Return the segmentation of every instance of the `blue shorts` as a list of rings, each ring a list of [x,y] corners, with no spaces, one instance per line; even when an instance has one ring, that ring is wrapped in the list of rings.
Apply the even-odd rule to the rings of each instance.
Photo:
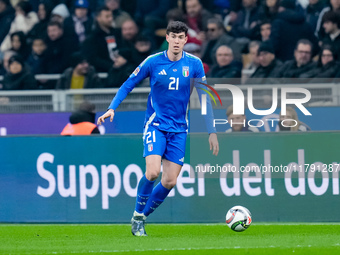
[[[143,139],[144,148],[143,157],[151,155],[159,155],[163,158],[180,165],[183,165],[185,153],[186,141],[187,136],[187,132],[183,132],[177,133],[171,132],[161,131],[157,129],[151,125],[149,125],[147,130],[148,131],[144,132]]]

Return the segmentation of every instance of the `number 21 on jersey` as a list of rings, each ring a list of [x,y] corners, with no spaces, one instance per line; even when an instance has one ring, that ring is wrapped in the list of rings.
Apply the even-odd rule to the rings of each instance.
[[[179,78],[171,77],[170,76],[169,90],[178,90],[179,82]]]

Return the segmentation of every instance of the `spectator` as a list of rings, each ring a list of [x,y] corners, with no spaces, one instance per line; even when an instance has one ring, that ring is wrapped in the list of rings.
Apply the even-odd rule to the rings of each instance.
[[[60,23],[63,24],[64,20],[70,16],[70,13],[66,5],[62,3],[54,7],[51,14],[51,21],[55,21]]]
[[[258,41],[251,41],[248,46],[248,55],[247,64],[243,67],[247,70],[255,71],[258,66],[259,66],[258,55],[258,51],[260,44],[260,42]]]
[[[314,32],[316,30],[317,24],[318,19],[322,10],[324,9],[325,5],[323,0],[309,0],[309,3],[306,9],[306,22],[310,24]]]
[[[217,14],[221,16],[223,20],[230,12],[231,10],[231,2],[234,0],[214,0],[212,1],[208,1],[211,3],[212,7],[213,8],[206,8],[208,9],[212,12]]]
[[[231,25],[236,21],[237,17],[238,10],[239,11],[240,11],[242,7],[242,1],[238,0],[230,0],[230,10],[228,14],[224,17],[223,23],[225,28],[227,28],[228,32],[231,28]]]
[[[113,66],[108,73],[107,81],[105,87],[119,87],[124,83],[134,70],[136,66],[132,63],[131,50],[129,49],[119,49],[117,53],[117,54],[115,62]]]
[[[27,63],[30,67],[32,75],[33,74],[42,74],[44,69],[43,66],[44,59],[45,55],[45,51],[47,47],[45,42],[43,38],[42,38],[36,37],[38,38],[34,38],[32,44],[32,49],[30,55],[28,56]]]
[[[69,58],[74,51],[76,51],[76,47],[77,45],[74,38],[69,38],[64,36],[63,27],[59,22],[55,21],[51,21],[48,25],[47,30],[48,37],[46,42],[47,48],[45,54],[44,63],[43,65],[44,69],[44,73],[51,74],[56,74],[61,73],[68,67],[69,63]]]
[[[77,0],[74,4],[74,12],[70,17],[66,18],[64,22],[64,26],[65,36],[69,37],[73,37],[77,41],[79,46],[91,32],[93,21],[91,17],[89,17],[88,12],[89,4],[87,0]]]
[[[325,32],[323,28],[323,17],[325,14],[326,13],[330,11],[336,11],[334,12],[340,11],[340,1],[338,0],[330,0],[330,5],[323,8],[319,15],[316,28],[315,35],[317,35],[320,41],[324,40]]]
[[[228,120],[229,125],[230,123],[230,128],[225,131],[227,132],[259,132],[259,129],[255,127],[249,126],[245,115],[237,115],[233,113],[233,107],[232,105],[228,107],[226,113]]]
[[[5,90],[26,90],[37,89],[37,85],[36,81],[34,77],[25,67],[24,61],[23,61],[22,57],[15,55],[9,59],[8,64],[8,72],[4,77],[3,81],[2,82],[4,91]]]
[[[234,58],[233,57],[233,52],[231,48],[225,45],[222,45],[217,49],[216,54],[216,60],[217,64],[212,67],[207,76],[207,77],[216,78],[240,78],[241,76],[241,72],[242,66],[237,64],[238,63],[233,62]]]
[[[164,27],[167,25],[165,19],[164,19],[166,15],[167,11],[177,6],[177,1],[169,0],[136,0],[136,12],[134,17],[136,21],[139,26],[143,27],[153,34],[156,29],[155,25],[156,26]]]
[[[47,26],[50,19],[52,8],[52,6],[49,1],[45,0],[46,1],[41,1],[39,5],[37,14],[39,19],[39,22],[35,24],[31,30],[30,30],[27,35],[29,45],[30,44],[34,38],[38,37],[46,39],[47,37]]]
[[[38,18],[35,12],[32,11],[32,7],[30,3],[25,1],[18,3],[15,8],[16,11],[15,18],[11,24],[11,26],[9,32],[3,41],[1,45],[1,51],[5,51],[11,47],[10,36],[12,33],[20,31],[24,32],[25,34],[29,32],[32,28],[38,21]]]
[[[259,16],[260,20],[268,20],[270,24],[274,19],[275,19],[278,13],[279,6],[280,0],[264,0],[265,3],[260,6],[259,9]]]
[[[95,122],[95,105],[89,102],[85,101],[84,102],[80,104],[77,111],[73,112],[69,119],[70,123],[67,124],[64,128],[61,133],[61,135],[67,136],[78,135],[85,135],[98,134],[100,133],[98,127],[94,124]]]
[[[201,58],[201,46],[197,44],[193,43],[186,43],[184,46],[183,50],[189,53],[194,55],[199,58]],[[203,62],[202,62],[205,74],[207,74],[209,71],[209,65],[207,63]]]
[[[213,16],[208,10],[207,10],[203,8],[199,0],[187,0],[185,3],[186,11],[186,15],[185,19],[188,26],[190,30],[188,31],[190,35],[190,37],[195,38],[199,41],[198,42],[192,41],[199,44],[200,44],[204,41],[205,37],[204,32],[208,24],[208,20],[214,17]]]
[[[269,21],[263,21],[260,26],[260,29],[261,41],[266,41],[270,39],[271,29],[271,22]]]
[[[303,73],[305,73],[315,66],[313,65],[315,65],[312,61],[312,57],[311,59],[313,46],[311,42],[307,40],[303,39],[299,40],[296,46],[294,53],[294,58],[293,60],[289,60],[284,63],[278,72],[278,77],[285,78],[300,78]]]
[[[196,32],[196,38],[200,39],[201,42],[203,37],[204,40],[204,29],[207,27],[209,19],[213,18],[213,14],[211,13],[207,10],[203,8],[199,0],[188,0],[185,2],[186,16],[186,22],[189,28]]]
[[[100,79],[95,71],[94,67],[89,65],[89,64],[81,52],[76,52],[72,54],[70,61],[71,63],[71,67],[67,68],[63,73],[61,77],[57,82],[56,89],[78,89],[93,88],[97,88],[101,87]]]
[[[203,47],[202,52],[202,61],[211,66],[214,62],[215,56],[217,48],[222,45],[228,45],[232,50],[234,55],[234,59],[238,61],[242,61],[242,55],[241,53],[247,42],[239,39],[234,38],[226,33],[222,23],[219,19],[213,18],[208,20],[207,31],[207,37],[208,41],[206,43]]]
[[[93,65],[97,72],[108,72],[114,64],[115,56],[115,52],[118,48],[120,44],[120,35],[117,30],[112,27],[112,12],[106,7],[101,7],[96,13],[96,27],[84,42],[82,47],[82,51],[91,65]]]
[[[25,34],[21,31],[11,34],[11,50],[15,51],[18,55],[19,55],[25,60],[27,59],[29,52],[29,50],[26,42],[26,38]]]
[[[271,31],[270,40],[272,41],[275,51],[276,57],[282,61],[291,60],[294,55],[294,48],[297,42],[301,39],[307,39],[313,43],[315,51],[317,49],[318,45],[317,39],[314,35],[310,24],[306,23],[303,13],[297,12],[295,9],[295,0],[282,0],[280,3],[279,13],[276,18],[273,22]]]
[[[259,20],[259,10],[257,4],[257,0],[242,0],[242,4],[243,6],[241,10],[237,13],[237,18],[233,25],[232,30],[232,35],[238,38],[243,37],[251,39],[254,39],[256,35],[256,31]]]
[[[134,48],[132,52],[132,61],[136,67],[146,59],[151,53],[151,42],[149,38],[145,36],[141,35],[138,35],[136,39],[134,44]]]
[[[167,11],[177,6],[177,1],[171,0],[137,0],[136,9],[135,20],[139,27],[141,27],[142,33],[149,37],[152,42],[152,47],[156,49],[159,47],[157,40],[155,36],[155,30],[162,28],[166,28],[167,23],[165,18]]]
[[[123,44],[125,48],[128,48],[133,49],[134,47],[135,41],[138,34],[139,30],[136,23],[131,19],[129,20],[124,21],[121,27],[121,31],[122,35],[121,34],[122,40],[122,46]]]
[[[11,24],[15,17],[15,12],[12,6],[11,5],[9,0],[0,0],[0,25],[1,23],[0,30],[0,46],[9,32],[11,25]]]
[[[3,55],[2,64],[0,70],[0,75],[5,75],[9,70],[8,64],[9,60],[12,56],[16,55],[16,52],[15,52],[11,50],[8,50],[3,53]]]
[[[276,131],[309,131],[311,130],[309,126],[299,120],[296,112],[293,108],[288,106],[287,108],[286,106],[286,115],[282,115],[282,113],[280,113],[280,120],[277,127]]]
[[[340,53],[340,13],[338,12],[330,11],[326,13],[325,13],[323,17],[323,26],[325,33],[324,39],[322,40],[322,44],[331,44],[335,52],[339,57]]]
[[[113,21],[112,26],[115,28],[121,28],[124,21],[132,19],[131,18],[131,16],[126,12],[122,10],[120,6],[121,0],[105,0],[105,5],[112,11],[113,17]]]
[[[315,78],[310,80],[309,79],[309,83],[313,83],[328,82],[332,81],[336,76],[337,73],[339,69],[340,68],[339,63],[336,62],[337,58],[337,56],[334,52],[333,48],[329,45],[325,44],[327,45],[323,45],[319,55],[319,59],[317,64],[314,68],[307,72],[301,75],[301,78]]]
[[[273,83],[274,79],[269,79],[271,78],[275,78],[278,74],[279,69],[282,65],[281,61],[276,59],[275,55],[274,50],[270,42],[266,41],[268,42],[262,42],[258,50],[258,59],[259,65],[255,72],[251,75],[249,80],[247,80],[248,85],[249,84],[258,84]]]

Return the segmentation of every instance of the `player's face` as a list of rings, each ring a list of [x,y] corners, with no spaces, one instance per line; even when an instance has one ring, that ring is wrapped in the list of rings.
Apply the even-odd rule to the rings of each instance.
[[[169,44],[169,50],[175,55],[182,53],[183,49],[184,46],[187,41],[187,37],[184,32],[178,33],[176,33],[170,32],[169,35],[166,35],[166,39]]]

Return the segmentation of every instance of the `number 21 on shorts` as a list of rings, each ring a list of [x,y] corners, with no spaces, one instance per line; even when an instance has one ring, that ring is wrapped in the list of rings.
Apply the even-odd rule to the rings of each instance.
[[[146,144],[153,142],[157,142],[156,141],[155,131],[151,131],[153,132],[147,132],[146,135]]]

